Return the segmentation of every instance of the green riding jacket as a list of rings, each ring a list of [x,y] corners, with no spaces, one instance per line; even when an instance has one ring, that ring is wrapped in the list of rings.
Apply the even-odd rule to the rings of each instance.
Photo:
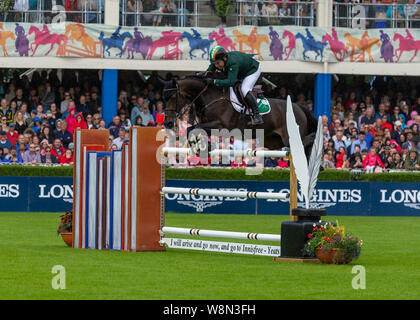
[[[227,60],[224,67],[223,72],[227,74],[227,79],[219,79],[215,81],[215,86],[221,86],[232,87],[237,80],[241,80],[257,71],[259,66],[259,62],[253,58],[253,55],[237,51],[227,52]],[[210,71],[214,71],[217,69],[212,63],[207,70]]]

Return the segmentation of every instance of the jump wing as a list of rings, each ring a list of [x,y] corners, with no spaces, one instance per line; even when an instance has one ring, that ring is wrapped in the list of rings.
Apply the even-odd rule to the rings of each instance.
[[[322,117],[320,116],[318,120],[318,125],[315,140],[313,145],[309,162],[309,170],[310,178],[308,196],[311,200],[312,195],[315,190],[315,188],[317,181],[321,163],[322,162],[323,140]]]
[[[301,191],[305,199],[305,204],[306,208],[309,208],[309,175],[308,166],[305,153],[304,148],[297,123],[293,111],[292,103],[289,95],[287,99],[286,124],[289,137],[290,151],[292,156],[292,160],[295,168],[297,179],[300,185]]]

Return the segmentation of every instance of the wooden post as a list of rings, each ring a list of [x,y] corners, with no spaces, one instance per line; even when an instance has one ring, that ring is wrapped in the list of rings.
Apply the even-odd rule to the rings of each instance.
[[[297,221],[297,217],[292,215],[292,210],[296,208],[297,208],[297,194],[298,184],[294,165],[293,164],[292,158],[291,154],[289,154],[290,172],[290,197],[289,201],[290,209],[290,221]]]

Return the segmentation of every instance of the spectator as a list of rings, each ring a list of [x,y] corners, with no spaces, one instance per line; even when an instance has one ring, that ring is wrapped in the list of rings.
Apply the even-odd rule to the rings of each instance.
[[[5,119],[6,117],[6,125],[7,125],[12,122],[13,122],[14,116],[12,110],[7,106],[8,104],[6,99],[4,97],[0,102],[0,114],[2,117],[2,121],[4,117]]]
[[[321,163],[322,168],[327,169],[331,169],[335,168],[335,166],[333,162],[329,160],[329,158],[328,154],[324,154],[323,157],[323,159]]]
[[[78,113],[82,113],[84,119],[86,116],[90,111],[89,112],[89,107],[87,103],[86,104],[86,99],[85,95],[81,95],[79,99],[79,104],[76,105],[76,112]]]
[[[10,141],[13,146],[15,146],[16,145],[19,133],[15,130],[15,122],[14,124],[13,122],[9,124],[9,129],[7,133],[7,140]]]
[[[52,155],[51,152],[51,147],[47,146],[45,149],[45,155],[42,155],[41,158],[41,163],[46,164],[58,164],[59,162],[56,156]]]
[[[98,129],[99,127],[99,123],[101,119],[100,114],[96,113],[93,116],[93,123],[92,121],[93,127],[94,129]]]
[[[57,131],[56,136],[56,138],[60,139],[62,144],[64,148],[67,148],[70,142],[71,143],[73,141],[73,137],[71,133],[67,130],[68,125],[66,121],[63,121],[61,125],[61,130]]]
[[[7,138],[7,133],[5,131],[1,131],[0,134],[0,147],[4,149],[5,148],[9,149],[10,150],[12,146],[12,144]]]
[[[363,165],[362,158],[361,154],[358,151],[356,154],[355,152],[351,158],[350,167],[352,169],[363,169]]]
[[[113,138],[112,144],[115,144],[119,150],[122,149],[123,144],[126,140],[126,129],[123,127],[121,127],[118,132],[118,137],[114,139]]]
[[[76,121],[74,125],[72,134],[74,135],[76,128],[87,129],[88,129],[88,127],[86,123],[83,118],[83,114],[82,113],[78,113],[76,116]]]
[[[55,102],[55,93],[51,86],[51,85],[48,81],[45,85],[45,90],[43,95],[41,99],[41,102],[45,110],[49,108],[51,104]]]
[[[334,142],[334,147],[336,151],[338,151],[340,147],[346,147],[347,139],[348,138],[343,135],[343,129],[338,129],[335,136],[332,137],[332,138]]]
[[[363,161],[363,166],[366,170],[366,173],[373,173],[378,166],[382,167],[380,168],[385,168],[385,167],[380,158],[377,154],[376,152],[376,148],[372,147],[371,147],[368,154],[366,156]]]
[[[375,123],[374,110],[374,108],[370,107],[366,109],[366,115],[361,118],[360,124],[368,124],[370,125]]]
[[[44,126],[40,131],[39,139],[43,140],[45,139],[50,144],[52,144],[54,140],[54,138],[51,132],[51,130],[49,126]]]
[[[36,134],[37,132],[38,134],[38,132],[41,128],[41,122],[40,118],[36,117],[35,116],[32,128]]]
[[[136,0],[128,0],[127,3],[127,26],[132,26],[137,25],[135,19],[136,14],[137,14],[144,11],[143,10],[142,1]]]
[[[141,115],[144,103],[144,99],[143,97],[139,97],[138,99],[137,97],[137,103],[135,104],[134,105],[131,111],[131,113],[130,117],[131,123],[136,123],[136,121],[137,117]]]
[[[112,122],[108,127],[109,131],[110,131],[110,135],[117,137],[119,132],[119,129],[124,126],[121,124],[121,120],[119,116],[117,115],[113,117],[113,121]]]
[[[409,154],[405,160],[403,166],[404,169],[409,170],[419,170],[420,168],[420,158],[418,154],[418,152],[416,148],[412,148],[409,152]]]
[[[146,125],[147,126],[153,126],[155,125],[153,117],[150,113],[148,106],[149,105],[145,103],[143,106],[142,112],[140,115],[142,119],[142,123]]]
[[[65,152],[64,156],[60,158],[59,164],[60,163],[62,165],[72,165],[73,163],[73,154],[72,150],[68,149]]]
[[[261,13],[264,17],[262,19],[262,24],[265,25],[277,25],[279,22],[279,18],[278,20],[279,14],[279,10],[272,0],[271,0],[267,2],[265,2],[262,6]],[[252,8],[252,4],[250,7],[250,2],[248,2],[249,7]],[[248,19],[252,18],[253,17],[248,17]]]
[[[164,115],[165,113],[163,109],[163,103],[162,101],[158,101],[156,105],[156,109],[153,113],[153,118],[155,123],[164,124]]]
[[[389,166],[389,169],[403,169],[404,162],[402,160],[401,154],[397,152],[392,155],[392,160]]]
[[[40,153],[35,150],[36,145],[33,143],[32,142],[29,146],[29,150],[25,151],[24,155],[23,156],[23,162],[26,164],[40,164],[41,162]]]
[[[67,124],[67,130],[72,134],[73,134],[75,125],[76,123],[76,109],[72,107],[70,107],[69,112],[69,116],[66,117],[65,120]]]

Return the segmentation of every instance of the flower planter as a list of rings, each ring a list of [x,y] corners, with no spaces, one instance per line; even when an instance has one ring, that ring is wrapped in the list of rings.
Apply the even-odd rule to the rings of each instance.
[[[337,249],[336,248],[329,250],[331,251],[326,250],[322,250],[318,248],[316,250],[316,255],[319,260],[324,264],[333,264],[334,262],[334,258],[336,254]]]
[[[71,247],[72,245],[73,234],[72,232],[69,232],[65,233],[60,233],[62,238],[67,245]]]

